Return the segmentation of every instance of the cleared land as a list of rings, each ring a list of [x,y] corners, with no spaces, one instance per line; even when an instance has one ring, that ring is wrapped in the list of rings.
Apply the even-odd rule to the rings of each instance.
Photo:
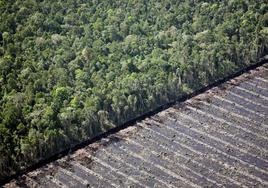
[[[268,187],[268,83],[268,68],[267,64],[191,99],[167,109],[130,127],[79,150],[71,154],[23,176],[4,186],[6,187],[20,186],[39,187],[122,187],[218,187],[222,186],[229,187]]]

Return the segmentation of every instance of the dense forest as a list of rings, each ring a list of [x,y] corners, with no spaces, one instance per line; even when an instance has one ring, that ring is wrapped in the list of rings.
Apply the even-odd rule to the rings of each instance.
[[[41,0],[0,0],[0,126],[0,177],[4,177],[56,153],[123,123],[146,112],[226,76],[254,63],[267,53],[268,35],[268,4],[266,0],[111,0],[61,0],[57,1]]]

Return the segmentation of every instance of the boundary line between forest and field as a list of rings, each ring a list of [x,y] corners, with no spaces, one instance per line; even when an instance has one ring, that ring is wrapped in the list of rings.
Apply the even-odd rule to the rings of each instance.
[[[37,169],[45,165],[58,159],[71,154],[77,150],[102,139],[121,130],[134,125],[137,121],[140,121],[150,117],[178,103],[179,102],[183,102],[208,90],[212,88],[220,85],[245,73],[255,69],[267,63],[268,63],[268,56],[264,56],[264,57],[260,59],[261,60],[254,64],[244,68],[224,78],[220,79],[209,85],[195,91],[189,94],[184,95],[173,101],[166,104],[160,106],[143,114],[124,123],[119,126],[118,126],[87,140],[80,143],[74,146],[64,150],[58,153],[53,155],[50,157],[40,161],[37,163],[26,168],[25,169],[18,172],[17,173],[5,178],[0,182],[0,187],[3,186],[8,183],[12,180],[14,179],[18,179],[22,175]]]

